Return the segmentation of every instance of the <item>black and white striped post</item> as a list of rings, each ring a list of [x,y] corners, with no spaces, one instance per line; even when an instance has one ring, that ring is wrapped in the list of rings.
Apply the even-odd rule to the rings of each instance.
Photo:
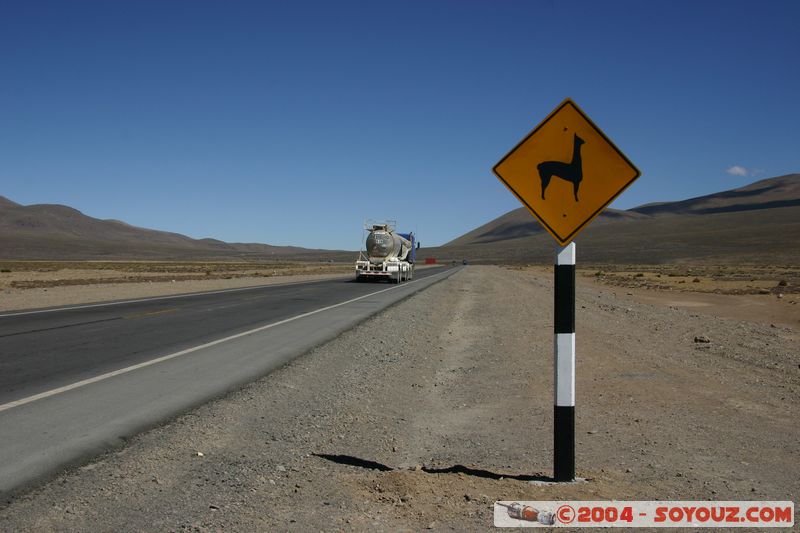
[[[570,241],[642,174],[632,163],[571,99],[567,98],[493,167],[494,174],[521,202],[562,247],[556,249],[554,311],[554,478],[556,482],[574,481],[575,477],[575,266],[576,244]],[[552,177],[558,177],[562,183],[546,197],[546,191]],[[592,148],[581,155],[582,145]],[[585,181],[585,186],[579,191],[580,184]]]
[[[554,479],[557,482],[573,481],[575,477],[575,279],[576,245],[572,242],[563,247],[558,246],[556,250],[554,293]]]

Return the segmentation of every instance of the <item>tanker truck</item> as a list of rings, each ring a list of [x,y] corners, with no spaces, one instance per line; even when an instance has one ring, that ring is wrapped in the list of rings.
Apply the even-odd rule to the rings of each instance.
[[[365,249],[359,252],[359,257],[355,264],[356,281],[379,280],[393,281],[398,283],[412,279],[414,271],[415,249],[416,243],[414,233],[397,233],[393,224],[386,221],[386,223],[371,223],[365,224],[365,230],[368,234],[365,241]]]

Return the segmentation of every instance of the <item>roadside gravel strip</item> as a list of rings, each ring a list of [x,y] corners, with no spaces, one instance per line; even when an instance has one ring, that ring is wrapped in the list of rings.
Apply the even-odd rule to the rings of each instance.
[[[347,330],[382,309],[452,274],[456,270],[444,270],[401,284],[360,286],[356,296],[346,289],[348,284],[336,283],[337,293],[343,300],[318,299],[327,305],[307,307],[301,314],[283,315],[267,323],[255,321],[250,329],[210,340],[97,375],[91,372],[86,378],[0,405],[0,426],[3,430],[0,446],[0,495],[19,489],[64,467],[87,459],[123,443],[127,438],[214,398],[221,396],[250,382]],[[315,291],[306,285],[290,289],[312,300]],[[58,357],[81,357],[79,351],[66,349]],[[199,325],[192,319],[188,324],[193,328]],[[137,334],[148,335],[147,329]],[[291,309],[291,301],[285,307]]]
[[[46,485],[1,503],[0,531],[483,531],[491,528],[493,500],[621,499],[718,500],[795,500],[798,494],[800,435],[796,422],[800,397],[800,361],[792,330],[700,315],[664,306],[636,303],[620,292],[582,285],[577,290],[577,472],[587,483],[552,485],[529,483],[551,474],[552,449],[552,278],[529,272],[472,266],[384,311],[254,383],[128,441],[122,449],[62,475]],[[694,342],[703,335],[711,342]]]

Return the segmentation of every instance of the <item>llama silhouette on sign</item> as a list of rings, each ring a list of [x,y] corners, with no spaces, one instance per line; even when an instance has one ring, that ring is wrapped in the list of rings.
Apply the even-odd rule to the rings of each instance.
[[[542,199],[545,199],[545,192],[549,184],[552,177],[558,177],[572,183],[573,185],[575,201],[578,202],[578,193],[581,182],[583,178],[581,154],[581,146],[585,141],[575,133],[572,159],[570,163],[566,163],[558,161],[547,161],[540,163],[537,167],[541,181]]]

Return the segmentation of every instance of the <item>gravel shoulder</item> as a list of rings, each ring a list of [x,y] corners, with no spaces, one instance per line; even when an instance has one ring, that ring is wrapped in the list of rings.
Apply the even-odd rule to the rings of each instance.
[[[494,500],[623,499],[797,500],[800,439],[796,421],[800,399],[800,361],[793,328],[698,314],[689,309],[644,303],[622,292],[582,283],[577,290],[577,470],[586,483],[559,485],[531,484],[527,479],[550,475],[552,448],[552,277],[539,272],[473,266],[396,305],[257,382],[131,440],[124,448],[58,477],[46,485],[0,504],[0,531],[419,531],[483,531],[491,528]],[[711,342],[695,343],[696,336],[706,336]]]

